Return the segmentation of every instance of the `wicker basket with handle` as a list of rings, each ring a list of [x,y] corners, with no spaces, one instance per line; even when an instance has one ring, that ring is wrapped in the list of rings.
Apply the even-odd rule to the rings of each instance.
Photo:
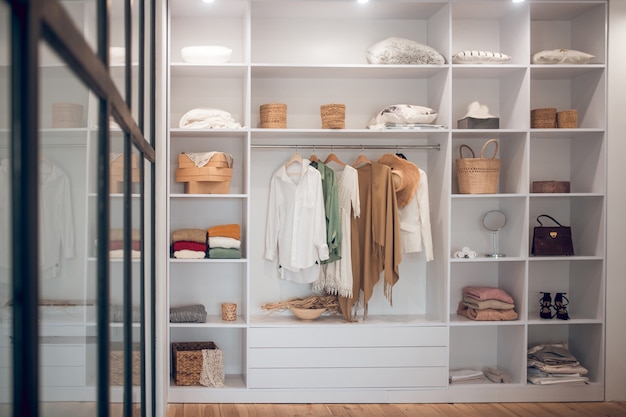
[[[456,160],[457,173],[459,186],[459,192],[462,194],[483,194],[498,193],[498,187],[501,161],[496,158],[499,146],[497,140],[491,139],[484,143],[480,153],[480,157],[476,158],[474,152],[468,145],[462,144],[459,150],[460,154],[460,158]],[[495,146],[493,157],[489,158],[484,158],[484,153],[487,146],[492,143],[496,144]],[[463,158],[463,148],[469,149],[472,154],[472,158]]]

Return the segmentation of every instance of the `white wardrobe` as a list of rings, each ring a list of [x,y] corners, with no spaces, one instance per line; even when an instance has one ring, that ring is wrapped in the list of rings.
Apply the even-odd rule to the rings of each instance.
[[[167,153],[164,236],[183,228],[203,228],[232,223],[241,226],[242,259],[174,259],[161,244],[166,287],[165,308],[189,304],[203,304],[209,313],[205,323],[166,323],[163,359],[167,363],[162,374],[168,402],[372,402],[593,401],[605,399],[605,314],[607,213],[607,1],[369,1],[286,1],[230,0],[206,4],[196,0],[176,0],[168,3],[167,27],[166,148]],[[311,295],[311,287],[280,280],[275,264],[264,259],[265,224],[271,174],[295,153],[325,157],[331,151],[350,164],[362,153],[372,160],[396,148],[428,174],[434,260],[427,263],[422,252],[403,256],[399,282],[393,287],[393,307],[389,304],[380,285],[375,288],[366,320],[347,324],[342,317],[325,315],[313,322],[302,322],[287,311],[268,314],[262,304]],[[225,387],[177,386],[172,378],[171,342],[214,341],[224,353]],[[187,194],[175,176],[179,153],[212,151],[231,153],[235,160],[229,194]],[[589,385],[535,385],[527,382],[527,348],[534,344],[565,342],[588,371]],[[502,166],[498,193],[477,195],[459,194],[455,161],[463,143],[478,151],[487,139],[497,139]],[[456,315],[456,307],[467,284],[503,288],[514,298],[519,319],[512,321],[472,321]],[[373,65],[366,62],[365,49],[390,35],[408,38],[437,49],[447,61],[442,65]],[[417,104],[435,109],[443,129],[405,130],[369,130],[366,126],[372,115],[391,104]],[[529,253],[536,216],[550,213],[574,230],[575,257],[534,257]],[[203,107],[226,109],[243,127],[239,129],[179,129],[179,119],[189,110]],[[529,122],[532,108],[577,109],[577,129],[534,129]],[[449,384],[449,370],[495,366],[511,375],[511,383]],[[588,65],[542,65],[530,63],[533,52],[551,49],[576,49],[596,56]],[[229,63],[191,64],[182,60],[181,48],[193,45],[221,45],[233,49]],[[483,102],[500,121],[499,130],[456,129],[472,101]],[[568,293],[570,321],[539,318],[541,291]],[[503,258],[484,257],[491,249],[491,235],[482,228],[481,218],[489,210],[502,210],[509,220],[498,236]],[[507,53],[513,59],[502,64],[451,64],[452,55],[465,49]],[[288,105],[286,129],[260,129],[260,105],[280,102]],[[345,130],[321,129],[319,106],[328,103],[346,104]],[[530,192],[533,180],[570,181],[571,193],[539,194]],[[224,301],[238,304],[237,321],[222,321],[219,308]],[[478,253],[477,258],[455,258],[454,253],[467,245]]]

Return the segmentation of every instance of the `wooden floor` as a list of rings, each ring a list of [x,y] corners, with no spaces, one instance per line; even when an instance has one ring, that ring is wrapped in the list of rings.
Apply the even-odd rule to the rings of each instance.
[[[505,403],[451,404],[169,404],[166,417],[414,417],[557,417],[626,417],[626,402],[595,402],[591,403]]]

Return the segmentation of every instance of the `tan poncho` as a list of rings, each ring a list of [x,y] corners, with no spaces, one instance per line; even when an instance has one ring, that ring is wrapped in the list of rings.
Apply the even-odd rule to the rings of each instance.
[[[359,193],[361,204],[361,213],[359,218],[353,218],[351,229],[353,284],[353,298],[339,297],[339,303],[344,317],[349,321],[354,321],[353,317],[362,291],[363,295],[364,318],[367,316],[367,307],[375,286],[384,270],[384,296],[392,303],[392,288],[399,278],[398,267],[401,260],[400,236],[396,197],[393,186],[391,170],[388,166],[373,162],[358,168]]]

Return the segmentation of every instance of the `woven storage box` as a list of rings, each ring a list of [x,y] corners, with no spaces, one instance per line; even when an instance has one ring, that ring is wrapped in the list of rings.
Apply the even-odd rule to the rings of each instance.
[[[222,316],[222,320],[227,321],[235,321],[237,318],[237,304],[233,303],[223,303],[222,305],[221,303]]]
[[[268,104],[264,104],[260,106],[260,128],[287,128],[287,105],[282,103],[270,103]]]
[[[52,103],[52,128],[80,128],[83,124],[83,105],[72,103]]]
[[[576,110],[567,110],[561,111],[556,113],[557,123],[557,128],[578,128],[578,119]]]
[[[109,357],[110,357],[109,370],[110,384],[118,386],[124,384],[124,358],[123,343],[119,342],[115,342],[110,344]],[[133,343],[132,348],[132,362],[131,366],[132,370],[132,385],[136,386],[140,385],[140,370],[141,366],[140,359],[140,347],[138,343]]]
[[[174,378],[177,385],[200,385],[203,371],[203,350],[212,350],[214,354],[212,359],[209,363],[211,369],[208,371],[216,382],[209,384],[203,381],[206,386],[223,386],[224,379],[223,368],[223,360],[222,353],[214,342],[178,342],[172,344],[172,362]]]
[[[190,194],[228,194],[230,191],[230,185],[232,177],[232,168],[227,155],[218,151],[207,164],[201,167],[197,167],[193,161],[183,153],[179,154],[178,161],[179,166],[176,172],[176,182],[185,182],[185,193]]]
[[[531,110],[531,128],[557,128],[557,112],[556,108],[540,108]]]
[[[532,184],[532,193],[570,193],[570,181],[534,181]]]
[[[323,129],[345,129],[345,104],[326,104],[321,106],[320,105],[320,110],[322,126]]]
[[[494,138],[485,142],[481,150],[479,158],[476,158],[472,149],[467,145],[463,144],[460,148],[460,158],[456,160],[457,173],[459,186],[459,192],[462,194],[489,194],[498,192],[498,188],[500,168],[500,160],[496,158],[498,150],[498,143]],[[484,158],[484,152],[487,146],[492,143],[496,144],[493,157],[489,158]],[[472,154],[472,158],[463,158],[463,148],[469,149]]]
[[[111,154],[110,159],[109,173],[110,183],[109,190],[110,188],[110,193],[119,193],[123,192],[124,170],[124,154]],[[139,183],[140,177],[139,162],[139,158],[137,154],[131,154],[131,183]]]

